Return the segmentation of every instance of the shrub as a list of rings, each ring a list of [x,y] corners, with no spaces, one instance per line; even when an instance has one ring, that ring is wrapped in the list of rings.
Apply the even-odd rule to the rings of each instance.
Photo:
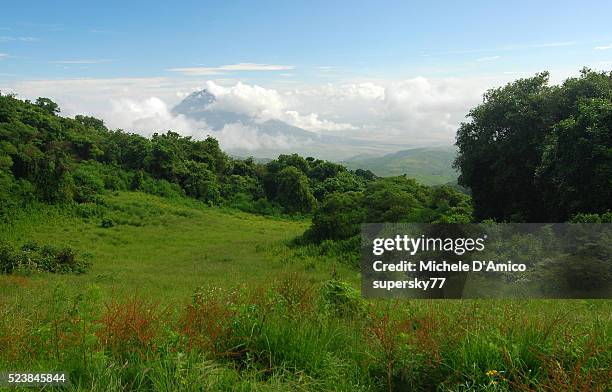
[[[50,245],[39,246],[35,241],[28,241],[21,248],[15,249],[7,243],[0,243],[0,272],[7,274],[18,272],[24,274],[29,274],[33,272],[40,271],[55,273],[74,273],[78,274],[86,272],[90,265],[86,256],[79,257],[75,251],[69,247],[57,248]]]
[[[342,317],[355,317],[364,314],[366,310],[366,302],[361,296],[358,290],[355,290],[352,286],[345,282],[340,281],[336,279],[331,279],[324,284],[321,290],[321,298],[323,306],[325,310]]]
[[[0,241],[0,273],[10,273],[17,267],[18,263],[14,250],[9,244],[3,241]]]
[[[105,184],[99,169],[96,165],[79,165],[74,171],[73,176],[75,187],[75,199],[80,202],[89,202],[93,201],[96,195],[103,192],[105,187]]]
[[[108,218],[103,218],[101,222],[101,227],[104,228],[109,228],[114,226],[114,222],[112,219]]]

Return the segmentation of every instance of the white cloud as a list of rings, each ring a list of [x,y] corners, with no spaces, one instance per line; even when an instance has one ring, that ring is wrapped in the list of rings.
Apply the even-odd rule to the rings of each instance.
[[[256,126],[250,126],[239,123],[225,125],[221,131],[211,133],[211,135],[217,138],[223,148],[235,151],[245,151],[252,152],[263,149],[282,149],[289,150],[298,146],[303,145],[303,141],[298,142],[295,138],[285,135],[270,135],[259,132]]]
[[[282,71],[295,69],[295,66],[285,65],[262,64],[256,63],[240,63],[236,64],[226,65],[215,67],[187,67],[171,68],[167,70],[171,72],[176,72],[187,75],[194,76],[200,76],[222,74],[229,72],[244,71]]]
[[[111,110],[108,117],[112,120],[108,123],[114,128],[120,128],[129,131],[145,135],[149,135],[155,132],[163,132],[170,130],[185,134],[196,135],[202,130],[207,130],[206,124],[190,120],[181,115],[177,116],[172,114],[166,103],[157,97],[151,97],[141,101],[139,101],[127,98],[111,99]]]
[[[19,97],[33,99],[43,95],[58,102],[64,115],[87,114],[104,119],[108,126],[148,134],[172,129],[182,134],[203,137],[209,134],[219,138],[224,148],[253,151],[264,148],[293,146],[295,139],[266,135],[257,130],[257,123],[270,119],[282,120],[292,125],[323,134],[327,132],[369,140],[378,143],[423,145],[453,142],[456,129],[469,110],[482,101],[482,93],[489,88],[501,85],[517,77],[509,74],[494,78],[475,77],[455,78],[428,78],[420,77],[403,80],[383,80],[282,88],[273,88],[243,83],[226,86],[213,81],[204,82],[195,78],[146,78],[78,79],[26,81],[0,81],[0,91],[17,93]],[[188,94],[205,87],[218,98],[210,110],[225,110],[246,114],[258,120],[251,126],[232,124],[214,133],[203,123],[172,115],[170,109]]]
[[[206,84],[208,90],[216,97],[216,101],[210,106],[210,110],[220,110],[245,114],[262,121],[273,119],[281,120],[295,126],[314,131],[357,129],[353,125],[346,123],[340,123],[320,118],[319,114],[312,112],[305,114],[300,114],[299,104],[292,107],[291,99],[285,93],[255,85],[250,85],[239,82],[233,86],[223,87],[209,80]]]
[[[0,42],[12,42],[16,41],[25,42],[32,42],[37,41],[40,39],[34,37],[22,36],[14,37],[16,36],[0,36]]]
[[[607,50],[612,49],[612,44],[608,44],[610,45],[606,45],[594,47],[594,50]]]
[[[250,116],[263,119],[278,118],[282,113],[286,105],[278,91],[254,85],[250,85],[239,82],[233,86],[229,87],[223,87],[211,81],[207,81],[206,87],[216,98],[215,104],[211,105],[211,110],[219,110],[228,111],[246,114]]]
[[[577,44],[577,42],[573,41],[564,41],[560,42],[554,42],[539,44],[530,45],[530,47],[540,48],[553,47],[559,47],[572,46]]]
[[[0,59],[8,57],[8,54],[4,53],[0,53]]]
[[[373,141],[382,141],[390,143],[413,144],[452,143],[457,127],[471,107],[481,102],[482,93],[487,89],[501,84],[508,80],[481,78],[454,78],[434,79],[419,77],[407,80],[354,83],[337,85],[331,84],[288,92],[289,109],[295,108],[304,113],[316,113],[335,122],[350,124],[354,127],[340,133]]]
[[[65,60],[51,61],[51,63],[56,64],[96,64],[110,62],[110,60],[104,59],[77,59],[75,60]]]
[[[315,113],[311,113],[307,115],[302,115],[296,111],[289,110],[284,112],[280,119],[294,126],[313,131],[327,131],[350,130],[354,130],[358,128],[348,123],[339,123],[319,118],[319,115]]]
[[[485,57],[476,59],[475,61],[480,62],[493,62],[501,58],[500,56],[488,56],[490,57]]]

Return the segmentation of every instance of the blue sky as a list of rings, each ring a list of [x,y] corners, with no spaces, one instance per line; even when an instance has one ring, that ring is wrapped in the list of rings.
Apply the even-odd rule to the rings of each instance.
[[[276,119],[316,132],[332,132],[364,139],[398,141],[410,144],[452,143],[456,129],[469,109],[480,102],[484,90],[548,69],[555,84],[576,73],[584,66],[606,71],[612,70],[612,1],[429,1],[425,2],[295,1],[176,1],[172,2],[132,1],[69,1],[4,2],[0,11],[0,91],[11,91],[23,98],[49,97],[60,103],[63,115],[89,114],[101,117],[111,126],[142,133],[171,128],[196,136],[206,133],[206,124],[194,124],[172,115],[170,108],[190,93],[205,87],[216,94],[218,108],[240,112],[262,120]],[[228,145],[248,134],[258,136],[256,130],[234,134],[230,128],[219,138]]]
[[[575,68],[587,63],[594,64],[612,61],[612,50],[593,49],[612,45],[612,30],[609,18],[612,13],[612,3],[608,1],[449,1],[443,2],[273,1],[166,2],[114,1],[94,2],[72,1],[39,1],[34,5],[30,2],[6,2],[0,14],[0,53],[4,54],[0,67],[3,78],[145,77],[182,74],[169,69],[219,66],[246,63],[281,65],[288,69],[268,72],[243,70],[222,73],[242,77],[273,78],[283,73],[302,80],[356,77],[389,78],[436,75],[454,76],[529,71],[554,68]],[[330,77],[330,69],[316,67],[338,67]]]

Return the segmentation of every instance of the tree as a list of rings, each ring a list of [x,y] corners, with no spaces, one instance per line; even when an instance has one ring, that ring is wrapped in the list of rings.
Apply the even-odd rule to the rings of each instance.
[[[422,222],[429,200],[428,188],[419,184],[413,179],[406,178],[405,176],[382,178],[368,184],[366,188],[364,202],[367,207],[367,222]]]
[[[542,222],[563,220],[584,208],[588,212],[603,212],[611,207],[609,193],[601,190],[610,187],[609,176],[610,154],[609,123],[602,105],[610,102],[612,95],[612,74],[583,69],[579,77],[567,79],[561,86],[548,86],[548,73],[542,73],[530,78],[518,80],[503,87],[488,91],[484,96],[484,102],[469,112],[470,121],[462,123],[457,133],[458,155],[454,165],[460,170],[459,184],[470,188],[474,202],[475,214],[478,219],[490,218],[511,221]],[[600,109],[588,108],[580,102],[596,99]],[[586,187],[578,184],[588,178]],[[589,142],[594,144],[591,151],[586,146]],[[563,179],[567,174],[573,179]],[[576,142],[578,146],[568,147]],[[594,132],[593,126],[600,130]]]
[[[469,112],[470,122],[462,123],[457,133],[457,144],[459,151],[455,164],[460,170],[459,184],[467,186],[472,190],[472,195],[475,201],[477,217],[522,220],[538,220],[539,212],[543,211],[543,204],[533,183],[534,172],[540,163],[542,143],[552,122],[548,113],[547,98],[550,92],[548,81],[548,73],[541,73],[532,78],[518,80],[503,87],[488,91],[484,96],[484,102]]]
[[[310,213],[316,205],[316,201],[310,189],[307,177],[299,170],[292,166],[288,166],[279,173],[276,180],[277,188],[277,201],[290,213]]]
[[[60,110],[59,106],[55,102],[48,98],[40,97],[35,101],[35,105],[39,107],[49,114],[54,115],[55,115],[60,112]]]
[[[603,99],[590,99],[580,101],[577,118],[573,116],[557,124],[545,144],[542,162],[536,173],[537,179],[545,192],[544,197],[554,208],[549,209],[549,215],[559,220],[565,220],[577,213],[591,213],[604,212],[610,208],[612,197],[612,101]]]
[[[178,173],[182,186],[186,194],[192,197],[211,203],[217,203],[220,199],[220,187],[214,173],[209,170],[206,164],[193,161],[187,161]]]
[[[361,223],[366,222],[367,211],[363,202],[363,194],[359,192],[348,192],[344,193],[333,193],[327,196],[319,208],[314,215],[311,226],[305,235],[306,238],[316,241],[320,241],[328,239],[339,240],[347,239],[359,234]]]

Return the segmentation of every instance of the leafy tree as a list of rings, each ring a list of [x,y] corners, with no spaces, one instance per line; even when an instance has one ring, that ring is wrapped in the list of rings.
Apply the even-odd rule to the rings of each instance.
[[[364,201],[368,207],[367,222],[422,222],[427,203],[429,202],[428,188],[419,184],[413,179],[406,178],[405,176],[383,178],[368,184],[366,188]]]
[[[603,99],[590,99],[580,101],[577,118],[573,116],[558,123],[545,142],[542,162],[536,173],[537,179],[542,185],[545,200],[550,200],[549,216],[561,220],[565,220],[578,212],[593,213],[605,211],[610,208],[612,197],[612,101]]]
[[[367,210],[363,202],[364,195],[359,192],[348,192],[344,193],[332,193],[326,197],[320,207],[314,215],[311,227],[306,232],[305,237],[311,240],[320,241],[328,239],[339,240],[347,239],[359,234],[360,224],[366,222]]]
[[[297,212],[302,213],[310,213],[316,205],[316,201],[310,189],[307,177],[299,170],[292,166],[288,166],[281,171],[278,175],[277,182],[277,195],[276,199],[288,212],[293,213]]]
[[[90,116],[79,115],[75,115],[75,120],[81,124],[87,127],[95,129],[99,131],[108,131],[108,130],[105,125],[103,120]]]
[[[470,122],[461,124],[457,134],[457,144],[459,151],[455,164],[461,171],[458,183],[470,187],[476,206],[476,214],[478,218],[493,217],[503,219],[528,220],[539,220],[543,207],[542,199],[537,196],[537,190],[533,181],[534,173],[540,162],[543,141],[553,121],[549,114],[547,99],[550,93],[548,82],[548,73],[541,73],[532,78],[519,80],[500,88],[489,90],[484,96],[484,102],[469,112]]]
[[[132,179],[130,185],[130,189],[132,190],[139,191],[143,190],[144,184],[144,174],[143,170],[138,170],[133,174]]]
[[[362,191],[365,186],[365,182],[360,178],[345,170],[343,171],[339,171],[335,176],[326,178],[322,181],[314,181],[313,192],[316,199],[320,201],[323,200],[326,195],[337,192],[343,192]]]
[[[469,112],[470,121],[461,124],[457,134],[458,156],[454,164],[461,172],[458,183],[471,189],[476,217],[480,219],[491,218],[500,220],[542,222],[563,220],[584,208],[588,212],[604,212],[611,207],[609,193],[601,190],[610,187],[609,177],[610,155],[609,121],[606,107],[612,98],[612,73],[595,72],[584,68],[579,77],[566,80],[561,86],[548,86],[548,73],[542,73],[530,78],[518,80],[503,87],[488,91],[484,96],[484,102]],[[579,186],[579,180],[593,179]],[[589,143],[595,143],[591,148],[585,146]]]
[[[60,110],[59,105],[48,98],[39,97],[34,104],[49,114],[54,115],[55,115],[60,112]]]
[[[187,161],[180,171],[178,175],[181,180],[181,184],[187,195],[211,203],[216,203],[220,201],[220,187],[217,181],[215,174],[208,169],[207,165],[199,162],[191,161]]]

